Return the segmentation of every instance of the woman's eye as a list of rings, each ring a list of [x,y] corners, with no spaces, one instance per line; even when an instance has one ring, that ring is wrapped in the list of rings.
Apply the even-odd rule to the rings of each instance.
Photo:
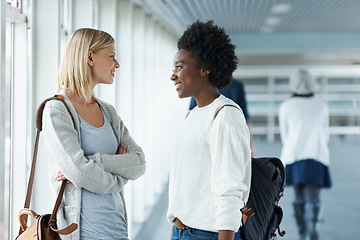
[[[182,66],[178,65],[177,67],[176,65],[176,70],[181,70],[182,68]]]

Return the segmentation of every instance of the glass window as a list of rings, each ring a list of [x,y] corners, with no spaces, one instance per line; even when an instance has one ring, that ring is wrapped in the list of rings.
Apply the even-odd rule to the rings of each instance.
[[[20,0],[6,0],[7,4],[13,7],[21,9],[22,7],[22,1]]]
[[[27,158],[26,154],[27,128],[27,108],[29,100],[28,88],[27,53],[27,46],[28,42],[27,33],[27,25],[25,16],[21,13],[21,1],[7,1],[7,8],[10,8],[9,14],[6,18],[5,28],[0,30],[5,38],[5,46],[1,46],[1,51],[5,53],[4,62],[1,61],[4,78],[1,78],[1,118],[2,126],[0,138],[3,145],[3,149],[1,159],[4,169],[1,169],[1,175],[4,180],[0,193],[1,203],[1,207],[0,211],[3,212],[3,222],[0,220],[0,234],[6,239],[12,239],[16,237],[17,229],[19,225],[17,218],[18,211],[23,207],[25,195],[26,175],[26,164]],[[14,16],[14,12],[19,13]]]
[[[70,8],[71,4],[70,4],[69,0],[62,0],[61,3],[61,9],[60,7],[61,15],[60,13],[61,28],[65,36],[69,35],[71,31],[71,19]]]

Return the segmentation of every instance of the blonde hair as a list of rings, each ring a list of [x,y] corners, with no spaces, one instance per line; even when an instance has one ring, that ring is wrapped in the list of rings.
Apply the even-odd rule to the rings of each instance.
[[[57,80],[58,88],[67,91],[84,100],[94,99],[92,89],[92,83],[91,70],[88,64],[88,53],[90,50],[94,52],[110,46],[115,43],[113,37],[109,34],[103,31],[87,28],[83,28],[75,31],[67,44],[65,52],[60,63],[57,75]]]

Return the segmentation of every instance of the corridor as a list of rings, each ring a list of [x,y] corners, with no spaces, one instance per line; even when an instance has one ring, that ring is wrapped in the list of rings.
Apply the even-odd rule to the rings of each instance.
[[[324,219],[320,229],[320,236],[322,240],[335,240],[339,239],[354,240],[358,240],[360,235],[360,229],[358,225],[360,222],[360,206],[357,201],[360,197],[360,178],[359,169],[355,167],[358,163],[360,154],[360,141],[347,141],[335,140],[330,143],[331,172],[333,181],[333,187],[328,190],[323,190],[322,195],[322,199],[325,206],[324,213]],[[142,227],[138,232],[134,240],[161,240],[169,239],[171,226],[166,219],[167,197],[167,189],[161,196],[157,204]],[[279,203],[284,212],[284,217],[281,225],[281,229],[287,232],[284,237],[278,237],[279,240],[297,240],[297,230],[292,209],[293,193],[293,189],[289,187],[285,189],[284,196]],[[272,144],[256,141],[255,144],[257,157],[264,156],[279,156],[281,149],[281,142],[276,142]]]

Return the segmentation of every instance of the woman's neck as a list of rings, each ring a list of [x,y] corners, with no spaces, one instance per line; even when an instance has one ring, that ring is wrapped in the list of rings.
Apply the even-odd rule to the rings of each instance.
[[[78,96],[77,96],[71,92],[67,91],[65,91],[66,94],[70,100],[73,104],[86,105],[88,105],[94,103],[94,101],[92,97],[91,97],[87,99],[82,98]]]
[[[220,95],[217,88],[215,87],[211,87],[213,88],[210,88],[194,97],[197,103],[198,107],[200,107],[200,108],[208,105],[212,103],[215,99],[219,97]]]

